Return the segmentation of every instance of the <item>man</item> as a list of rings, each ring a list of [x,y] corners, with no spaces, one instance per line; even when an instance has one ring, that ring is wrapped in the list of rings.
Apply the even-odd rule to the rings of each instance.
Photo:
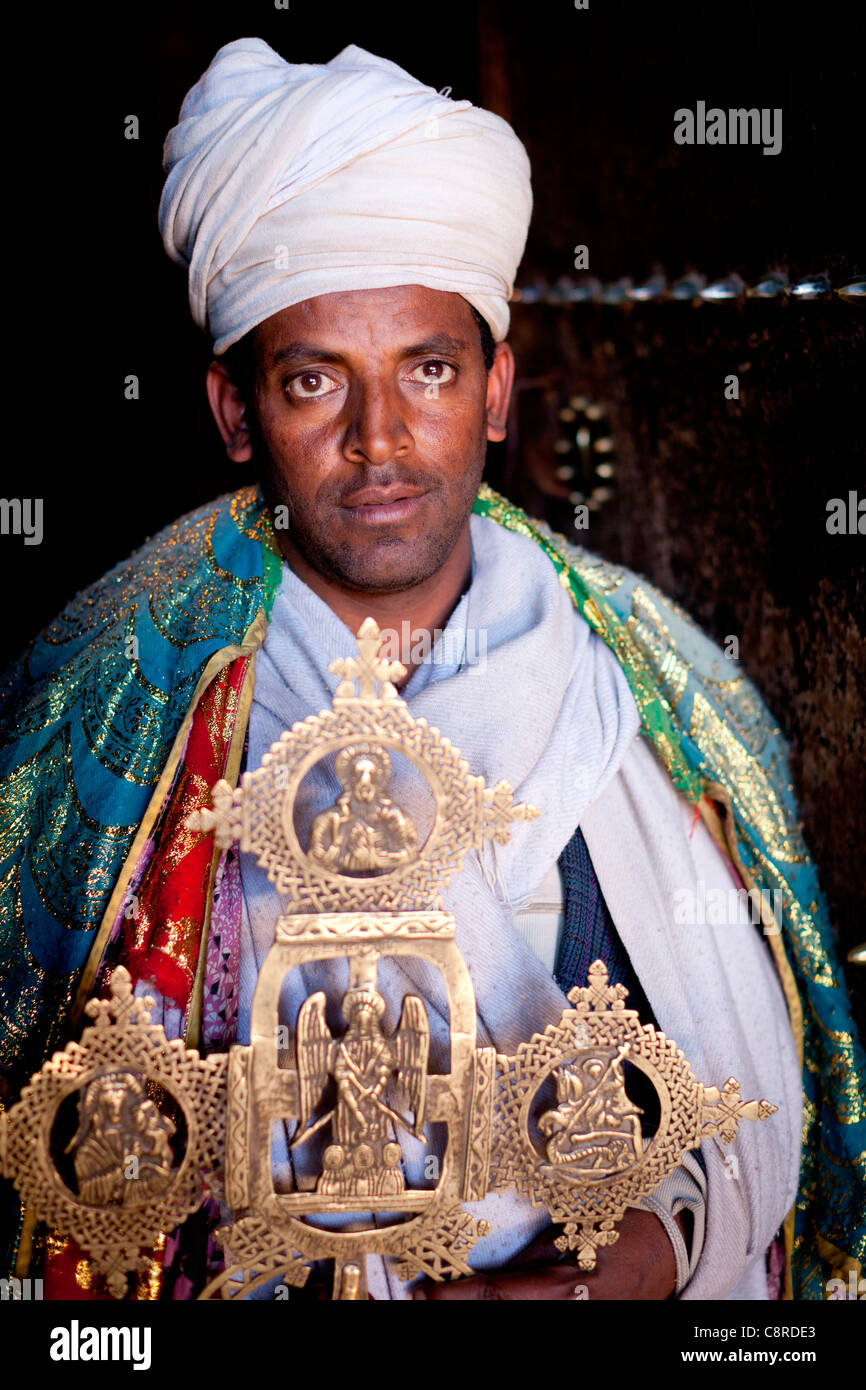
[[[794,1297],[821,1297],[828,1270],[845,1270],[862,1250],[857,1180],[847,1162],[863,1145],[856,1049],[813,868],[798,834],[783,746],[757,695],[727,673],[722,655],[649,585],[566,544],[481,485],[487,441],[503,439],[515,364],[507,343],[508,305],[532,207],[525,150],[503,120],[425,88],[396,66],[350,46],[325,66],[287,64],[258,39],[223,47],[187,98],[167,144],[161,226],[168,253],[188,267],[192,313],[215,340],[207,394],[230,459],[258,465],[262,493],[249,487],[179,522],[67,608],[7,678],[2,865],[9,968],[3,999],[9,1094],[75,1026],[85,1000],[123,960],[143,993],[157,993],[166,1030],[208,1050],[246,1039],[254,982],[279,909],[264,873],[185,828],[215,782],[256,766],[280,731],[331,702],[330,661],[350,655],[365,616],[387,629],[447,636],[454,659],[410,665],[401,690],[412,711],[440,727],[490,784],[503,776],[544,814],[502,846],[468,858],[445,895],[476,990],[480,1040],[507,1052],[560,1015],[565,993],[599,954],[642,1012],[677,1040],[700,1080],[719,1083],[730,1074],[780,1107],[773,1121],[738,1135],[734,1159],[707,1142],[637,1209],[631,1209],[590,1277],[555,1252],[544,1215],[509,1193],[478,1205],[493,1227],[471,1256],[477,1276],[450,1286],[405,1287],[381,1261],[370,1273],[374,1298],[573,1298],[579,1281],[593,1298],[766,1298],[781,1266]],[[434,1066],[447,1040],[447,1011],[429,973],[385,961],[378,986],[392,1033],[409,983],[426,1001]],[[725,895],[742,884],[780,894],[778,919],[760,893],[758,923],[677,912],[677,896]],[[180,1233],[141,1284],[180,1296],[198,1287]],[[76,1297],[82,1283],[80,1251],[48,1237],[45,1292]],[[317,988],[339,998],[339,972],[310,968],[283,989],[282,1016],[293,1027],[303,998]],[[338,802],[339,777],[308,778],[306,826]],[[405,769],[393,768],[388,792],[417,826],[424,819]],[[305,1158],[286,1138],[273,1157],[282,1179],[292,1182]],[[418,1183],[426,1147],[404,1135],[405,1179]],[[17,1239],[19,1270],[39,1244],[25,1213]],[[465,660],[471,630],[487,634],[483,668]]]

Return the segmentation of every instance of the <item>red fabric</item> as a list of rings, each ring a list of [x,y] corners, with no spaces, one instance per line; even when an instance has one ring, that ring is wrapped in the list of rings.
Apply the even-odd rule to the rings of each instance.
[[[48,1300],[79,1300],[114,1301],[104,1284],[103,1280],[94,1274],[89,1262],[80,1247],[73,1240],[68,1240],[46,1257],[43,1278],[43,1297]],[[81,1266],[88,1287],[83,1287],[76,1277],[76,1271]]]
[[[125,964],[134,980],[152,981],[167,998],[183,1008],[188,1004],[196,970],[213,854],[213,837],[186,829],[185,821],[191,812],[211,805],[211,788],[224,775],[241,689],[249,658],[239,658],[216,677],[202,697],[194,714],[181,770],[160,831],[158,845],[127,912],[117,959]]]

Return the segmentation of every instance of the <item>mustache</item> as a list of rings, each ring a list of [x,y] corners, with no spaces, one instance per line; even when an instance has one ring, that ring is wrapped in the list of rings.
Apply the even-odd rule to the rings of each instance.
[[[321,500],[343,506],[346,499],[368,488],[386,488],[402,486],[422,492],[433,492],[441,485],[439,475],[415,468],[407,469],[396,465],[372,466],[362,471],[359,467],[349,479],[337,481],[329,485],[320,495]]]

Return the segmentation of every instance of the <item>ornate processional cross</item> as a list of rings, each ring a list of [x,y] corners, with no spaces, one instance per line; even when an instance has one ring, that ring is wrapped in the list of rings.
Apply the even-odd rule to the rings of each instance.
[[[119,965],[108,980],[109,996],[86,1005],[92,1023],[32,1077],[19,1102],[0,1114],[0,1167],[36,1215],[77,1240],[115,1297],[124,1297],[158,1235],[181,1224],[210,1193],[222,1199],[232,1218],[219,1232],[226,1264],[200,1296],[236,1299],[274,1282],[303,1285],[313,1260],[333,1261],[335,1299],[366,1298],[366,1257],[372,1253],[393,1260],[398,1279],[468,1277],[472,1247],[490,1226],[465,1208],[511,1186],[563,1227],[556,1243],[589,1272],[601,1247],[616,1242],[618,1220],[709,1136],[731,1143],[741,1120],[766,1120],[777,1108],[765,1101],[744,1101],[734,1077],[719,1088],[699,1083],[679,1047],[627,1008],[627,993],[597,960],[558,1020],[507,1056],[477,1045],[474,984],[456,943],[456,919],[442,908],[440,891],[486,838],[506,844],[516,824],[532,822],[539,810],[515,801],[507,781],[488,789],[441,732],[413,716],[395,688],[406,668],[379,658],[380,630],[369,617],[357,633],[357,655],[331,663],[339,682],[331,707],[287,729],[236,789],[222,780],[186,825],[227,851],[235,842],[265,870],[283,906],[255,988],[248,1043],[204,1059],[149,1021],[152,1001],[134,998],[129,974]],[[404,992],[398,1021],[389,1023],[377,973],[382,961],[411,959],[438,971],[448,1002],[449,1040],[445,1064],[432,1065],[427,1005],[420,993]],[[291,1028],[291,1046],[278,1045],[281,992],[291,970],[317,966],[326,984],[303,998]],[[406,762],[429,793],[433,822],[425,828],[391,793],[394,758]],[[305,827],[297,814],[309,772],[328,767],[341,790]],[[658,1119],[649,1133],[630,1091],[639,1072],[656,1093]],[[273,1125],[285,1127],[294,1172],[290,1181],[272,1171]],[[434,1158],[429,1178],[419,1178],[425,1154]]]

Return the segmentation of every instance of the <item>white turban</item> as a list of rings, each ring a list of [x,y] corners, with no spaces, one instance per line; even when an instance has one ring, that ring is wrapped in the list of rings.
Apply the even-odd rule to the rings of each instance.
[[[326,65],[288,64],[261,39],[243,38],[223,46],[187,96],[163,150],[167,178],[160,205],[160,227],[168,255],[189,268],[189,297],[194,320],[212,334],[218,355],[269,316],[304,299],[333,292],[414,284],[461,294],[488,322],[497,341],[507,336],[508,305],[527,234],[532,205],[529,160],[522,144],[505,120],[466,101],[454,101],[415,80],[398,66],[351,44]]]

